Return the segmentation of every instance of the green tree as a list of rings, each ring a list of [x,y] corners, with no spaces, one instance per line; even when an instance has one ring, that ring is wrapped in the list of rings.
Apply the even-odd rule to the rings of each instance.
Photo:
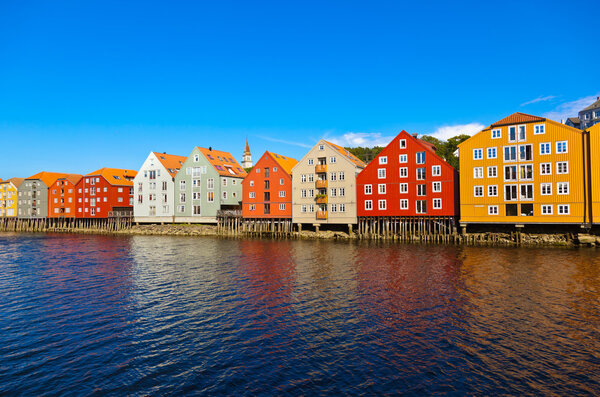
[[[374,159],[384,148],[379,146],[376,146],[372,148],[366,147],[357,147],[353,148],[349,147],[344,148],[364,162],[368,163]]]

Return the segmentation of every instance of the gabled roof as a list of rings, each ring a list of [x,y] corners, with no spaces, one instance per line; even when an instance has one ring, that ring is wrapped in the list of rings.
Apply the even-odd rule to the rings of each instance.
[[[516,112],[492,124],[491,127],[495,127],[513,124],[519,124],[533,122],[542,122],[547,119],[537,116],[529,115],[524,113]]]
[[[568,120],[569,121],[574,124],[580,124],[580,118],[578,117],[569,117]]]
[[[218,173],[222,176],[245,178],[247,174],[240,165],[229,152],[219,151],[217,150],[198,147],[199,150]]]
[[[0,182],[1,183],[11,183],[17,188],[23,183],[24,179],[25,178],[9,178],[9,179],[1,181]]]
[[[105,167],[85,175],[88,176],[102,176],[109,184],[117,186],[133,186],[133,179],[137,175],[137,171],[124,169],[120,169],[108,168]]]
[[[173,178],[180,169],[187,158],[183,156],[180,156],[163,153],[156,152],[152,152],[166,169]]]
[[[83,177],[82,175],[76,174],[68,174],[67,176],[60,178],[57,179],[57,181],[60,180],[65,179],[72,183],[74,185],[76,185]]]
[[[585,111],[591,110],[595,109],[600,108],[600,97],[597,97],[597,100],[593,103],[587,107],[582,110],[582,112]]]
[[[273,159],[278,163],[281,168],[289,174],[291,175],[292,171],[292,169],[298,162],[296,159],[285,156],[280,155],[272,152],[267,151],[268,155],[269,153]]]
[[[364,168],[366,165],[363,161],[359,159],[354,155],[344,148],[328,141],[322,140],[326,143],[332,147],[341,154],[348,159],[357,166]]]
[[[27,178],[24,179],[29,180],[36,180],[34,179],[40,180],[48,187],[49,187],[56,182],[56,180],[60,178],[64,178],[70,175],[70,174],[61,173],[47,172],[43,171],[36,174]]]

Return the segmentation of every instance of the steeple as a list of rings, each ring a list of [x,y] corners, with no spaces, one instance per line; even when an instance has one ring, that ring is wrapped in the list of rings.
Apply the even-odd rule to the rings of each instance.
[[[245,148],[243,153],[242,164],[242,168],[246,168],[245,169],[254,167],[253,166],[251,156],[250,148],[249,147],[248,141],[246,138]]]

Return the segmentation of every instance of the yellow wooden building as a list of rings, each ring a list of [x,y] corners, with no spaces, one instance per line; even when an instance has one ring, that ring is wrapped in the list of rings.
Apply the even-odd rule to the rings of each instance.
[[[586,150],[586,159],[590,159],[586,161],[587,168],[591,170],[588,183],[590,187],[589,195],[589,201],[592,203],[589,216],[594,224],[600,224],[600,124],[599,122],[586,130],[586,142],[589,142],[589,151]]]
[[[17,217],[17,192],[18,188],[24,180],[23,178],[12,178],[0,182],[0,217]]]
[[[535,224],[589,224],[589,204],[584,158],[584,132],[546,118],[519,113],[514,113],[479,132],[459,145],[460,177],[460,225],[500,223],[518,225]]]

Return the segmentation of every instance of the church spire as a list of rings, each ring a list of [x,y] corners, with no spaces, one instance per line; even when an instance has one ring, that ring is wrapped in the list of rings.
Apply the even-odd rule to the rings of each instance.
[[[245,148],[243,153],[242,162],[242,167],[246,169],[254,167],[253,166],[251,156],[250,148],[249,147],[248,141],[246,138]]]

